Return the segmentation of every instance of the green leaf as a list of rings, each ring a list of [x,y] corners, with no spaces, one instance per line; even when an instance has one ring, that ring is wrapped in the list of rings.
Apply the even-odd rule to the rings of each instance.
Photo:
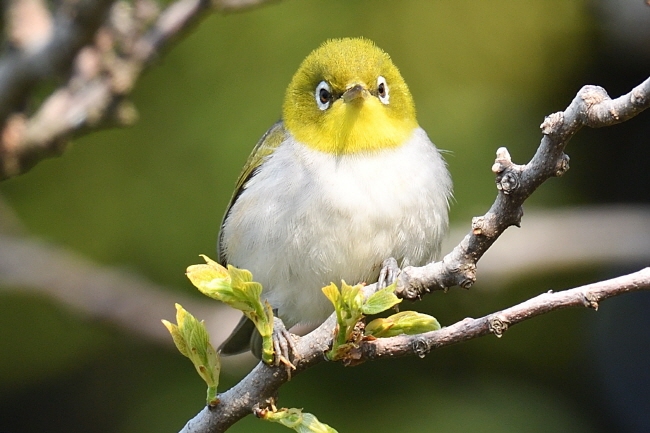
[[[354,286],[350,286],[345,281],[341,281],[341,297],[343,309],[347,314],[348,319],[349,319],[355,323],[362,318],[362,311],[361,311],[364,300],[363,299],[362,285],[358,284]],[[351,323],[347,322],[349,326]]]
[[[216,392],[218,384],[220,371],[220,361],[219,356],[209,341],[209,335],[206,329],[203,321],[199,321],[179,304],[176,304],[177,314],[176,313],[177,324],[173,324],[165,320],[162,321],[169,331],[178,350],[185,356],[190,359],[201,378],[205,381],[208,386],[207,400],[210,405],[217,404]]]
[[[334,306],[335,308],[339,306],[340,302],[341,294],[337,286],[333,282],[331,284],[322,288],[321,290]]]
[[[188,267],[186,273],[191,282],[204,294],[227,304],[243,312],[255,325],[263,340],[263,360],[267,363],[273,362],[273,344],[272,340],[273,330],[273,317],[272,310],[268,302],[262,302],[261,295],[263,289],[261,284],[253,281],[253,276],[250,271],[237,268],[231,265],[224,267],[202,254],[206,264],[193,265]]]
[[[172,337],[174,343],[180,353],[189,358],[189,356],[185,342],[179,330],[177,325],[173,324],[166,320],[162,320],[162,322],[166,327],[170,333]]]
[[[337,325],[336,336],[333,342],[332,348],[327,354],[328,359],[333,360],[341,359],[347,353],[349,348],[348,341],[352,339],[355,326],[363,317],[362,309],[363,303],[363,296],[362,285],[350,286],[342,280],[340,291],[334,283],[321,289],[326,297],[331,301],[334,306],[337,318]]]
[[[377,314],[391,308],[403,300],[399,298],[395,295],[396,282],[389,286],[372,294],[363,305],[362,310],[364,314],[369,315]]]
[[[278,423],[294,430],[300,433],[337,433],[337,431],[328,425],[321,422],[313,415],[309,413],[304,413],[299,409],[292,408],[290,409],[283,408],[278,410],[268,410],[263,412],[261,418],[268,421]]]
[[[232,286],[239,288],[244,284],[253,281],[251,272],[245,269],[240,269],[235,267],[231,265],[228,265],[228,272],[232,280]]]
[[[186,273],[187,276],[193,284],[202,291],[207,291],[218,290],[218,286],[229,287],[231,284],[231,279],[227,269],[205,255],[200,255],[206,262],[206,264],[191,265],[187,268]]]
[[[419,334],[440,329],[441,327],[439,323],[434,317],[413,311],[404,311],[385,318],[376,319],[367,324],[364,331],[365,335],[380,338],[390,337],[403,334],[412,335]]]
[[[231,304],[227,301],[232,297],[232,284],[230,275],[227,269],[205,255],[201,255],[207,264],[190,265],[186,271],[186,275],[193,285],[199,289],[204,294],[209,297]]]

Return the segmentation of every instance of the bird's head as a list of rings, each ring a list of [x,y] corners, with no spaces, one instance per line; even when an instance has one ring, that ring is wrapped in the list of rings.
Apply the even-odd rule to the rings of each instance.
[[[399,71],[388,55],[369,40],[361,38],[346,38],[327,41],[307,56],[298,69],[287,89],[283,110],[283,118],[286,126],[296,139],[306,145],[318,150],[339,155],[378,151],[399,146],[409,138],[417,125],[413,100],[408,88]]]

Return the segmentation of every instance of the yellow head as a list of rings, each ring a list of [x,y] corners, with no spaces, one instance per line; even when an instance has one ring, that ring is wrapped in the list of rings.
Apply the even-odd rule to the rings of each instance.
[[[327,41],[307,56],[298,69],[287,89],[283,109],[283,119],[287,128],[297,140],[320,151],[336,154],[348,154],[380,150],[401,145],[410,137],[417,124],[412,97],[404,80],[388,55],[369,40],[361,38],[346,38]]]

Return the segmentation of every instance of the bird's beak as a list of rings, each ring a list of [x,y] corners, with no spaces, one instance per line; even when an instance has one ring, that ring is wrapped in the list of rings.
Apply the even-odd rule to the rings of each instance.
[[[348,88],[343,94],[342,97],[345,103],[349,103],[360,98],[363,100],[368,96],[369,92],[360,84],[356,84]]]

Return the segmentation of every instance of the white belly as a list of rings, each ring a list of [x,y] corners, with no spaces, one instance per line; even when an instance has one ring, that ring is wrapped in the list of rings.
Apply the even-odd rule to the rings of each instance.
[[[376,281],[381,264],[389,256],[416,266],[431,261],[439,254],[440,242],[447,228],[448,199],[451,194],[451,182],[444,161],[423,130],[417,128],[411,140],[401,147],[372,155],[355,155],[335,156],[310,149],[291,139],[281,145],[260,169],[234,203],[223,229],[222,246],[230,264],[250,270],[264,288],[263,294],[287,325],[319,325],[332,311],[332,307],[320,289],[331,282],[339,284],[342,279],[351,284]]]

